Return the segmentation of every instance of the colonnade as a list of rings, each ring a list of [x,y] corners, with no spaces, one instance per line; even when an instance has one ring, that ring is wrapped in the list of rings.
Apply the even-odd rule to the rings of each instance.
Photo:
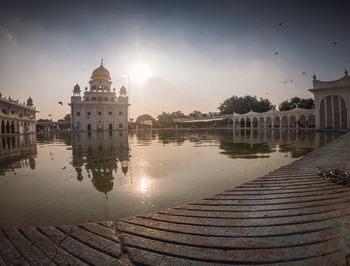
[[[263,116],[248,116],[240,115],[232,117],[233,123],[233,127],[236,128],[315,128],[315,114],[301,114],[299,115],[285,115]]]
[[[35,133],[35,122],[22,121],[18,120],[0,119],[0,137],[1,135],[14,134],[18,134]]]

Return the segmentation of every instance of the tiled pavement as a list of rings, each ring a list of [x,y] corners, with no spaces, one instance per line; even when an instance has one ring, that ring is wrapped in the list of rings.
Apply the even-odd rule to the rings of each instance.
[[[334,168],[338,167],[350,169],[350,134],[346,134],[328,145],[311,153],[303,158],[255,180],[205,199],[161,211],[157,213],[121,219],[115,222],[92,223],[72,226],[56,226],[17,228],[5,228],[0,230],[0,265],[26,264],[41,265],[59,264],[80,265],[119,265],[138,264],[157,265],[240,264],[253,265],[257,264],[300,265],[346,265],[350,260],[350,187],[328,183],[314,173],[315,167]]]

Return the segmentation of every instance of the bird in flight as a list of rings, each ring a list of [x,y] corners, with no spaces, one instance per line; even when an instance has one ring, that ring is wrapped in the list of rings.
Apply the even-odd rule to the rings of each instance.
[[[62,101],[59,101],[58,104],[63,105]]]
[[[280,22],[279,25],[280,26],[282,26],[284,24]]]
[[[273,53],[276,55],[277,55],[280,53],[278,52]]]
[[[283,84],[286,84],[288,82],[286,81],[285,80]]]
[[[290,82],[293,82],[293,80],[290,80]]]
[[[334,41],[333,44],[336,45],[339,43],[336,41]]]
[[[302,75],[305,75],[306,73],[307,72],[302,72]]]

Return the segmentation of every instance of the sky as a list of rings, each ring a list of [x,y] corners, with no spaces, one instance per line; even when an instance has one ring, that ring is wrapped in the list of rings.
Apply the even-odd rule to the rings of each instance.
[[[38,111],[37,118],[48,118],[51,113],[53,120],[62,119],[70,110],[69,103],[74,85],[78,83],[83,89],[87,85],[93,70],[99,66],[102,57],[106,68],[110,71],[114,88],[118,91],[123,84],[127,87],[130,98],[132,119],[146,113],[155,116],[164,111],[170,112],[181,110],[186,114],[196,110],[204,112],[216,112],[219,105],[226,99],[234,95],[242,96],[247,95],[268,98],[275,105],[294,96],[308,98],[313,96],[308,90],[312,87],[312,76],[314,72],[319,80],[334,80],[343,77],[345,68],[350,69],[350,17],[348,13],[350,1],[287,1],[244,0],[180,1],[125,1],[34,1],[5,0],[0,2],[0,92],[4,96],[24,102],[31,95]],[[134,68],[141,63],[147,71],[147,78],[140,82],[140,74]]]

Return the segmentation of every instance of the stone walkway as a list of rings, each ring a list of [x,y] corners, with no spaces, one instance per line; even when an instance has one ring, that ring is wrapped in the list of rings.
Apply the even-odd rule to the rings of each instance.
[[[350,187],[328,183],[314,173],[315,167],[350,169],[350,134],[346,134],[328,145],[291,164],[250,182],[205,199],[161,211],[157,213],[126,218],[113,222],[90,223],[72,226],[13,228],[0,229],[0,265],[26,264],[39,265],[61,264],[84,265],[122,265],[139,264],[154,265],[241,264],[252,265],[256,264],[301,265],[345,265],[350,264]]]

